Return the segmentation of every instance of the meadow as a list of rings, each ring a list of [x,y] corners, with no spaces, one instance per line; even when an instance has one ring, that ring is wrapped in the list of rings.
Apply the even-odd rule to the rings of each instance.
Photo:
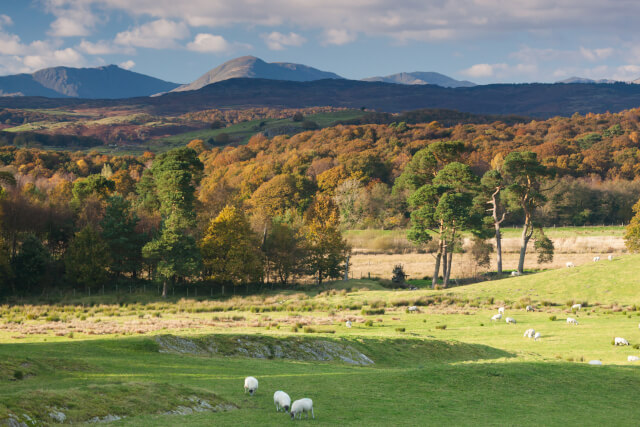
[[[59,301],[27,300],[0,307],[0,420],[11,414],[22,421],[37,420],[36,424],[56,424],[52,414],[64,413],[66,424],[101,420],[110,425],[278,425],[289,420],[287,415],[274,411],[273,392],[281,388],[295,398],[312,397],[316,419],[301,423],[321,425],[565,425],[569,424],[598,425],[612,421],[616,425],[637,425],[640,364],[626,361],[628,355],[640,355],[640,290],[637,279],[640,273],[640,255],[624,255],[612,260],[441,290],[421,289],[414,291],[389,289],[386,281],[351,280],[245,296],[209,298],[170,298],[165,301],[148,294],[110,294],[91,297],[66,295]],[[255,397],[243,394],[243,378],[248,375],[256,376],[261,383]],[[501,305],[518,323],[514,325],[489,320]],[[542,333],[539,342],[522,337],[528,327]],[[615,336],[625,337],[633,345],[619,348],[611,344]],[[569,307],[578,301],[586,307],[574,314]],[[565,323],[568,316],[576,317],[580,324],[574,327]],[[356,365],[361,354],[374,362]],[[599,359],[605,366],[589,366],[588,360]],[[536,312],[525,312],[525,305],[534,305]],[[413,304],[418,307],[418,313],[407,312]],[[346,319],[354,323],[352,329],[345,326]]]

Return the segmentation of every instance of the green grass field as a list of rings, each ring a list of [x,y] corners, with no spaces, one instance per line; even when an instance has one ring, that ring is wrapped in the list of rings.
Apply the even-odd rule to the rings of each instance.
[[[210,138],[214,138],[223,133],[229,135],[231,140],[246,143],[250,137],[257,133],[283,127],[287,127],[302,130],[300,122],[294,122],[289,118],[284,119],[269,119],[255,120],[239,123],[220,129],[206,129],[175,135],[154,141],[152,145],[167,147],[175,147],[185,145],[194,139],[201,139],[206,141]],[[361,116],[366,113],[359,110],[346,110],[326,113],[320,113],[306,116],[304,120],[310,120],[315,122],[321,127],[333,126],[337,122],[356,118]]]
[[[314,425],[603,425],[637,425],[639,412],[637,401],[640,391],[640,362],[627,362],[628,355],[640,355],[640,349],[612,346],[613,336],[624,336],[632,345],[640,343],[640,256],[626,256],[570,269],[562,269],[438,291],[425,289],[416,291],[384,289],[379,282],[363,280],[331,283],[322,289],[279,291],[244,297],[159,300],[149,294],[67,297],[57,304],[29,303],[0,306],[0,421],[11,413],[24,420],[26,415],[50,424],[50,412],[61,410],[73,424],[108,415],[127,416],[108,425],[145,426],[206,425],[279,425],[290,421],[286,414],[276,413],[272,398],[274,390],[285,389],[293,398],[312,397],[316,420],[295,421]],[[273,350],[273,339],[306,343],[317,339],[349,346],[373,359],[374,365],[357,366],[338,361],[320,362],[308,360],[228,356],[230,347],[242,348],[249,336]],[[154,336],[164,334],[201,338],[217,344],[214,354],[162,354]],[[188,415],[164,415],[180,406],[193,406],[195,396],[223,410],[199,412]],[[255,375],[261,383],[256,396],[243,395],[243,377]],[[500,305],[518,324],[489,321]],[[528,327],[542,333],[539,342],[522,337]],[[575,301],[589,304],[574,315],[567,305]],[[580,324],[574,327],[565,323],[568,316],[578,317]],[[418,304],[419,313],[407,313],[406,306]],[[604,367],[588,366],[591,359],[602,360]],[[535,305],[536,312],[525,312],[524,305]],[[346,328],[345,319],[353,320],[353,328]]]

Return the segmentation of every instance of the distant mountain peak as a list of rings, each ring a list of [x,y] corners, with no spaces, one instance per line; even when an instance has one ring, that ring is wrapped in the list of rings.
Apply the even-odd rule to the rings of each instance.
[[[209,71],[191,83],[183,85],[173,90],[173,92],[196,90],[213,83],[234,78],[260,78],[274,80],[303,81],[310,81],[326,79],[343,79],[338,74],[319,70],[315,68],[300,64],[281,62],[268,63],[254,56],[243,56],[228,61]]]
[[[168,82],[142,74],[123,69],[116,65],[111,64],[92,68],[77,68],[60,66],[43,69],[30,74],[23,74],[4,76],[0,77],[0,94],[19,94],[26,96],[97,98],[109,99],[148,96],[155,93],[168,91],[178,86],[174,83]]]
[[[434,72],[423,72],[418,71],[414,72],[403,72],[390,75],[373,77],[362,79],[363,81],[392,83],[410,85],[422,85],[429,84],[452,88],[459,87],[469,87],[476,86],[475,83],[468,81],[459,81],[440,73]]]

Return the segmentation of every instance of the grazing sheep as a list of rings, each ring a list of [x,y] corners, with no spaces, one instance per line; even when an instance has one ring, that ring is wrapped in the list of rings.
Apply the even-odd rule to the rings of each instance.
[[[614,256],[612,255],[608,255],[608,260],[611,261],[613,260]]]
[[[502,316],[502,314],[500,313],[497,314],[491,317],[491,320],[494,321],[501,320]]]
[[[526,307],[526,311],[528,312],[532,312],[535,311],[533,307],[531,305],[527,305]]]
[[[258,388],[258,380],[254,377],[250,376],[245,378],[244,385],[244,387],[245,395],[248,390],[251,396],[254,394]]]
[[[498,310],[499,313],[504,314],[505,312],[505,308],[503,307],[499,307]]]
[[[298,419],[302,419],[302,412],[306,413],[308,419],[308,413],[311,412],[312,418],[315,419],[313,408],[313,403],[311,399],[307,398],[302,398],[304,399],[295,400],[291,406],[291,419],[295,419],[296,415],[299,415]]]
[[[572,263],[574,262],[569,262],[571,261],[567,262],[566,263],[566,267],[569,268],[575,267],[576,266]]]
[[[406,309],[410,312],[416,312],[418,311],[418,307],[416,306],[411,306]]]
[[[505,320],[507,324],[511,323],[516,324],[516,320],[510,317],[507,317]]]
[[[601,257],[597,256],[593,258],[593,262],[597,262],[601,259],[599,258]]]
[[[531,328],[529,329],[527,329],[524,334],[524,337],[530,338],[534,338],[533,337],[535,333],[535,330]]]
[[[631,362],[640,361],[640,357],[632,355],[631,355],[629,356],[628,357],[628,361]]]
[[[352,326],[352,322],[349,320],[346,321],[346,326],[347,328],[351,328]]]
[[[568,325],[569,324],[579,325],[577,324],[579,324],[577,320],[575,318],[569,317],[568,317],[566,321]]]
[[[619,345],[624,345],[628,346],[629,344],[629,343],[626,339],[619,337],[615,337],[614,340],[614,345],[618,346]]]
[[[511,274],[512,277],[519,276],[520,276],[520,273],[517,271],[512,271]]]
[[[288,413],[291,406],[291,398],[286,392],[282,391],[276,391],[274,394],[274,403],[278,412],[282,409],[283,410]]]
[[[582,305],[580,304],[573,304],[571,308],[573,310],[579,311],[582,307]]]
[[[603,363],[599,360],[592,360],[587,363],[590,365],[594,365],[601,366],[602,364]]]
[[[534,338],[534,341],[536,341],[541,338],[541,334],[540,332],[536,332],[533,338]]]

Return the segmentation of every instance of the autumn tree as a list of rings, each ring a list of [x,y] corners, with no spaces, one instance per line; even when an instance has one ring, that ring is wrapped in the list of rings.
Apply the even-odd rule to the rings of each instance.
[[[624,238],[627,249],[631,252],[635,253],[640,252],[640,200],[637,201],[633,207],[634,215],[628,225],[626,226]]]
[[[552,175],[551,171],[540,163],[535,152],[513,152],[506,156],[503,165],[503,169],[506,180],[509,184],[507,190],[513,210],[519,209],[523,216],[523,227],[518,267],[518,271],[521,275],[524,270],[524,263],[528,244],[535,231],[535,216],[536,208],[542,205],[546,199],[543,193],[545,191],[542,186],[544,179]]]
[[[339,229],[339,211],[331,199],[321,196],[316,199],[305,213],[302,234],[305,241],[306,251],[306,271],[317,278],[318,284],[322,284],[326,278],[340,278],[343,273],[345,262],[350,250]]]
[[[211,220],[200,245],[206,273],[210,279],[221,283],[230,283],[236,285],[257,282],[262,275],[262,257],[259,249],[260,245],[258,235],[251,230],[249,223],[242,211],[235,207],[226,206],[215,219]]]
[[[266,274],[274,277],[281,283],[286,285],[291,280],[304,273],[304,265],[306,257],[305,244],[303,237],[300,233],[299,227],[294,224],[275,219],[270,226],[263,243],[262,248],[265,260]]]

